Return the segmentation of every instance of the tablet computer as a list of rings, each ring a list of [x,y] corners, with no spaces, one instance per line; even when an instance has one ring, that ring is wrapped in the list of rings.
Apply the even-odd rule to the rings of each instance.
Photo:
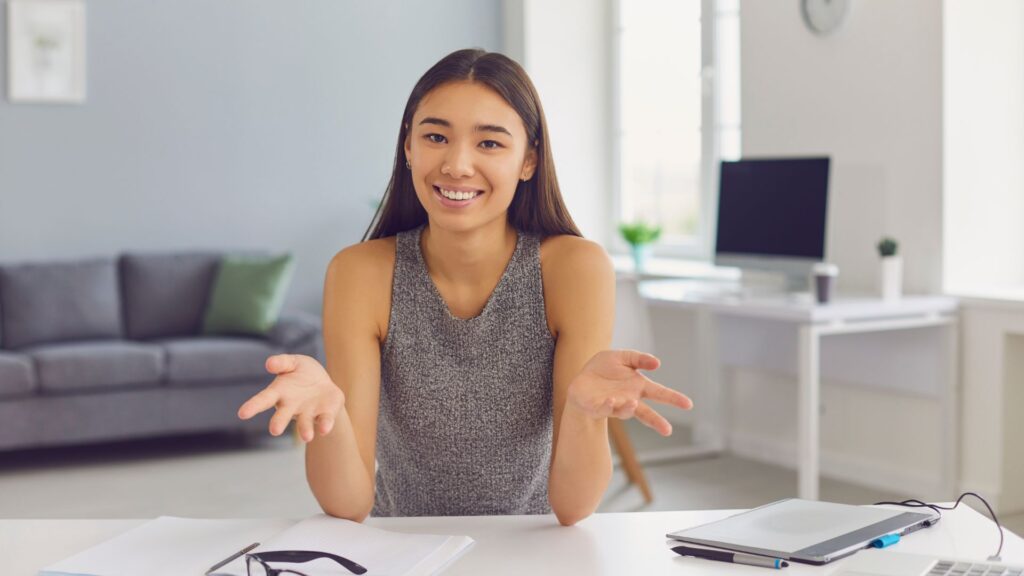
[[[667,534],[668,539],[722,549],[769,556],[816,565],[824,564],[851,554],[866,547],[882,536],[895,533],[902,535],[935,524],[939,519],[939,514],[927,508],[925,512],[916,512],[797,499],[784,499],[714,522]]]

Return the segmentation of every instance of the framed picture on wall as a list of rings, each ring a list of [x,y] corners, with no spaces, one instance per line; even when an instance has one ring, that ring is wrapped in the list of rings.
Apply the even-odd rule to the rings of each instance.
[[[84,103],[86,93],[85,70],[85,0],[8,0],[8,99],[13,102]]]

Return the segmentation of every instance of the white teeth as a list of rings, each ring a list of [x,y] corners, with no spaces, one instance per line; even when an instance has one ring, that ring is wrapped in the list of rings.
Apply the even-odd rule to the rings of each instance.
[[[444,189],[439,187],[438,189],[441,193],[441,194],[447,198],[455,200],[464,200],[472,198],[476,196],[476,192],[465,192],[455,191]]]

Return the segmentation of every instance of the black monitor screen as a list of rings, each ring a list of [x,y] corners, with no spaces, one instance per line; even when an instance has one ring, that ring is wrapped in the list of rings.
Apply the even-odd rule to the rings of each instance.
[[[771,159],[744,160],[721,163],[716,246],[716,253],[742,254],[819,259],[824,257],[829,166],[829,157],[815,158]]]

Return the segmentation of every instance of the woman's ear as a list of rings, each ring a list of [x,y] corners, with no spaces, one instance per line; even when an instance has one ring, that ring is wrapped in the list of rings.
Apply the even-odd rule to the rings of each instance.
[[[405,156],[406,163],[410,162],[411,150],[411,135],[408,130],[408,125],[406,125],[406,134],[405,139],[403,145]]]
[[[535,171],[537,163],[537,153],[536,148],[530,147],[527,151],[520,177],[520,180],[525,181],[531,179]]]

